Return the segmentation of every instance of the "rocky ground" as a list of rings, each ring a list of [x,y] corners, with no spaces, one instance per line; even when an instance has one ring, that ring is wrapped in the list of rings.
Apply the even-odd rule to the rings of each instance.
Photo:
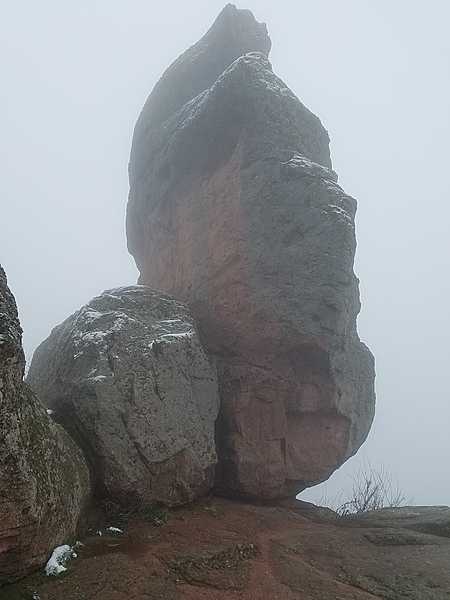
[[[46,577],[42,571],[15,585],[0,590],[1,600],[166,600],[350,600],[377,599],[446,600],[450,598],[450,509],[411,508],[377,513],[356,521],[339,519],[330,511],[299,502],[283,506],[257,506],[213,498],[169,513],[148,512],[138,517],[111,515],[106,518],[102,536],[92,534],[86,538],[77,558],[70,562],[66,573],[58,577]],[[123,527],[123,535],[107,534],[107,525]]]

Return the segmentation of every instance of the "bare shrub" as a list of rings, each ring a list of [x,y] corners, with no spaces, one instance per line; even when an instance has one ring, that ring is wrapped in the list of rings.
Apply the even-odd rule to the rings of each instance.
[[[339,504],[335,509],[340,516],[346,516],[352,514],[358,514],[383,508],[404,506],[407,501],[406,497],[388,471],[383,467],[376,469],[370,465],[366,465],[355,475],[351,494],[349,499]]]

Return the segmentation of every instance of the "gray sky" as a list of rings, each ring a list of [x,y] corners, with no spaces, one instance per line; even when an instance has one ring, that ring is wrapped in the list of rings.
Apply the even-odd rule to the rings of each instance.
[[[329,497],[351,484],[351,475],[362,461],[385,466],[399,482],[405,493],[417,503],[450,504],[448,465],[450,454],[450,401],[447,371],[450,356],[449,277],[450,270],[449,225],[450,178],[448,168],[450,129],[450,4],[445,0],[327,0],[301,1],[248,0],[238,7],[252,9],[259,20],[267,22],[273,43],[272,60],[275,71],[322,120],[330,135],[333,161],[343,187],[360,201],[357,219],[358,249],[356,270],[361,282],[363,308],[359,320],[360,334],[374,352],[377,362],[377,417],[368,441],[360,452],[325,485]],[[0,0],[1,121],[0,162],[2,186],[0,256],[19,306],[28,358],[53,326],[105,288],[136,282],[137,272],[126,250],[124,219],[128,189],[127,168],[133,125],[149,91],[168,64],[207,30],[226,0],[154,2],[139,0],[79,0],[70,3],[59,0]],[[317,487],[306,496],[318,500],[324,491]]]

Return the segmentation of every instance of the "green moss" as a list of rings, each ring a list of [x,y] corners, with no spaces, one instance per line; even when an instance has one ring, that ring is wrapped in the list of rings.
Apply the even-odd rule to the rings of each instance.
[[[201,580],[202,575],[205,571],[216,570],[237,570],[241,563],[256,557],[258,553],[256,545],[252,543],[240,543],[227,548],[215,548],[209,551],[193,555],[182,556],[170,562],[170,570],[180,579],[190,582]]]

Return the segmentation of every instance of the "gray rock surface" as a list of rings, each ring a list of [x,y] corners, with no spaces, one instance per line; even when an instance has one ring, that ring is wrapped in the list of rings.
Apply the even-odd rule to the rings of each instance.
[[[0,265],[0,497],[0,584],[22,576],[46,562],[54,547],[71,539],[75,533],[83,509],[89,497],[89,476],[87,467],[81,452],[70,437],[50,419],[45,409],[23,380],[25,361],[22,345],[22,334],[14,298],[8,287],[5,273]]]
[[[374,415],[374,366],[371,354],[358,337],[355,320],[360,308],[358,281],[353,272],[356,201],[343,192],[331,167],[328,135],[321,123],[273,72],[267,56],[271,44],[264,27],[251,16],[228,5],[206,36],[170,66],[149,97],[135,128],[130,164],[130,194],[127,213],[127,243],[140,271],[140,282],[162,290],[188,303],[199,325],[204,345],[218,358],[221,410],[217,432],[219,459],[217,489],[229,494],[268,499],[292,495],[325,479],[361,446],[367,435]],[[173,93],[173,103],[160,107]],[[190,94],[185,82],[193,82]]]
[[[266,55],[270,52],[271,44],[265,24],[258,23],[249,10],[238,10],[233,4],[227,4],[210,29],[201,40],[183,53],[178,59],[173,62],[163,75],[148,98],[141,115],[141,126],[136,128],[137,136],[150,123],[161,123],[182,107],[186,103],[203,91],[211,87],[222,72],[237,58],[251,51],[258,51]]]
[[[96,492],[127,505],[161,503],[172,505],[188,502],[209,490],[213,482],[216,455],[214,439],[214,427],[219,405],[215,367],[209,361],[202,348],[190,313],[184,305],[167,296],[143,286],[132,286],[107,291],[95,298],[57,327],[36,351],[29,372],[28,381],[62,424],[79,443],[88,459],[96,482]]]
[[[428,534],[438,536],[450,538],[450,507],[446,506],[404,506],[406,507],[386,508],[380,510],[372,511],[358,515],[346,517],[346,521],[363,527],[400,528]]]

